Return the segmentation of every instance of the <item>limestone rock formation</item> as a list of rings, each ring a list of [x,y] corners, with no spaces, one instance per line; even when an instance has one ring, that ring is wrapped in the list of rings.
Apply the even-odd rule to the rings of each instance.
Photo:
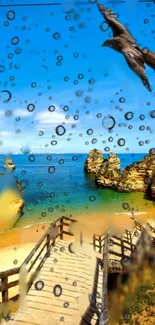
[[[95,174],[96,175],[98,171],[98,170],[102,164],[103,160],[103,155],[101,151],[96,149],[94,149],[90,151],[88,156],[85,162],[84,166],[84,170],[89,173]]]
[[[106,187],[110,187],[113,188],[117,187],[117,184],[120,177],[120,160],[116,154],[112,153],[110,153],[108,159],[104,159],[101,166],[98,170],[97,176],[96,178],[96,182],[98,185],[102,185]]]
[[[7,158],[5,161],[4,165],[4,169],[12,170],[12,171],[16,169],[16,167],[13,163],[11,159],[12,158]]]
[[[2,232],[12,228],[16,223],[19,218],[22,211],[24,207],[24,202],[17,191],[9,189],[7,189],[3,191],[0,196],[0,232]]]
[[[148,191],[150,187],[152,182],[152,178],[155,170],[155,155],[153,154],[149,154],[143,158],[139,161],[132,164],[126,167],[123,171],[117,185],[117,190],[121,192],[126,192],[139,191],[146,192]]]
[[[102,153],[96,149],[91,151],[90,151],[89,155],[85,163],[85,170],[96,175],[96,183],[101,186],[105,187],[112,188],[120,192],[129,192],[138,191],[147,192],[152,199],[155,199],[155,152],[150,153],[140,160],[128,166],[121,172],[120,169],[120,160],[116,154],[110,153],[108,159],[103,159]],[[96,157],[94,160],[94,156]]]
[[[151,181],[151,193],[150,194],[151,198],[155,200],[155,174],[154,174]]]

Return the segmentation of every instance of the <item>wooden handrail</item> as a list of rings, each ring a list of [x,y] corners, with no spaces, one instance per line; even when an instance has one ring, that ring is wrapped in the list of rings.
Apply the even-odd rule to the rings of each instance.
[[[69,226],[70,224],[69,222],[76,222],[77,220],[69,218],[70,217],[61,216],[63,217],[58,218],[50,224],[49,228],[48,228],[40,239],[30,253],[26,258],[20,267],[0,272],[0,277],[1,281],[0,288],[0,292],[2,292],[2,302],[6,302],[10,299],[9,298],[8,290],[13,287],[19,285],[19,280],[16,280],[9,283],[8,281],[8,277],[11,276],[19,274],[21,269],[23,265],[27,265],[31,260],[40,247],[43,243],[45,240],[45,242],[41,249],[28,269],[28,274],[32,270],[34,266],[45,249],[46,247],[46,251],[35,271],[31,277],[30,275],[30,278],[27,284],[28,286],[28,290],[29,290],[35,278],[35,276],[42,266],[46,258],[50,257],[50,249],[55,243],[56,238],[60,237],[60,239],[63,239],[63,234],[66,234],[71,236],[73,235],[71,232],[64,230],[63,226]],[[58,233],[55,233],[52,237],[52,231],[57,227],[58,229]],[[10,298],[14,300],[20,295],[16,295],[17,296]],[[69,223],[64,222],[64,220],[69,221],[67,222]]]
[[[20,269],[20,267],[16,268],[14,268],[4,271],[0,272],[0,279],[3,279],[6,275],[6,277],[14,275],[19,273]]]
[[[109,265],[108,261],[109,243],[109,234],[107,233],[106,232],[105,237],[103,251],[103,272],[102,289],[102,294],[101,311],[99,321],[99,325],[109,325],[108,305],[108,273]]]

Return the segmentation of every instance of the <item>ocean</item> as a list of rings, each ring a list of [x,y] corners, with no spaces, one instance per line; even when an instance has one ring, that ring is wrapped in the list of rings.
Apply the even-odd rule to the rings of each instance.
[[[145,213],[147,209],[152,207],[152,202],[144,198],[144,193],[117,193],[115,190],[99,188],[95,185],[94,176],[84,173],[84,163],[88,155],[84,154],[75,153],[73,154],[46,154],[12,155],[11,158],[17,169],[13,173],[11,178],[6,173],[5,177],[1,177],[0,191],[2,192],[6,187],[15,187],[15,183],[13,175],[16,176],[24,188],[24,193],[22,194],[25,204],[24,210],[22,215],[14,227],[25,227],[37,222],[45,222],[56,218],[63,215],[77,218],[81,216],[89,217],[89,215],[94,215],[108,213],[113,213],[120,214],[125,212],[122,205],[126,203],[138,213]],[[121,169],[145,156],[147,154],[119,154],[121,165]],[[5,155],[0,155],[0,172],[4,171],[4,165]],[[108,155],[104,155],[106,158]]]

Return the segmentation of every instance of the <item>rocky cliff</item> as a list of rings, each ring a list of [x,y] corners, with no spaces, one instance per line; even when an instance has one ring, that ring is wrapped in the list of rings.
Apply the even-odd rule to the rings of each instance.
[[[84,167],[85,171],[89,173],[95,174],[96,175],[98,171],[98,170],[102,164],[103,160],[103,155],[101,151],[96,149],[90,151],[88,156],[85,162]]]
[[[96,175],[96,182],[99,186],[100,185],[107,187],[116,188],[121,174],[120,167],[120,160],[115,153],[110,153],[108,159],[103,159],[103,161]]]
[[[112,188],[120,192],[128,192],[137,191],[148,192],[148,193],[152,199],[155,199],[155,154],[154,152],[147,155],[142,159],[128,166],[121,172],[120,169],[120,160],[116,154],[110,153],[108,159],[104,159],[102,154],[102,160],[101,157],[101,151],[97,159],[92,159],[96,155],[96,151],[98,152],[100,151],[96,150],[91,150],[85,163],[85,169],[90,173],[94,173],[96,177],[96,183],[101,186],[105,187]]]

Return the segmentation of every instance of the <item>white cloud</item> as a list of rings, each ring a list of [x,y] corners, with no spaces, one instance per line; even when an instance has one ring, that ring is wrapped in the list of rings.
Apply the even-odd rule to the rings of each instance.
[[[5,131],[1,131],[0,134],[0,136],[6,137],[11,135],[13,133]]]
[[[14,116],[19,117],[26,117],[30,116],[33,112],[30,112],[25,109],[17,108],[18,109],[14,110]]]
[[[42,111],[36,114],[34,118],[34,120],[38,121],[40,125],[45,125],[47,126],[53,124],[57,124],[65,122],[65,124],[75,123],[75,121],[70,115],[70,117],[71,118],[67,119],[65,117],[67,114],[61,112],[57,106],[55,104],[56,110],[53,112],[46,111]],[[76,121],[77,122],[76,123],[80,121]]]

